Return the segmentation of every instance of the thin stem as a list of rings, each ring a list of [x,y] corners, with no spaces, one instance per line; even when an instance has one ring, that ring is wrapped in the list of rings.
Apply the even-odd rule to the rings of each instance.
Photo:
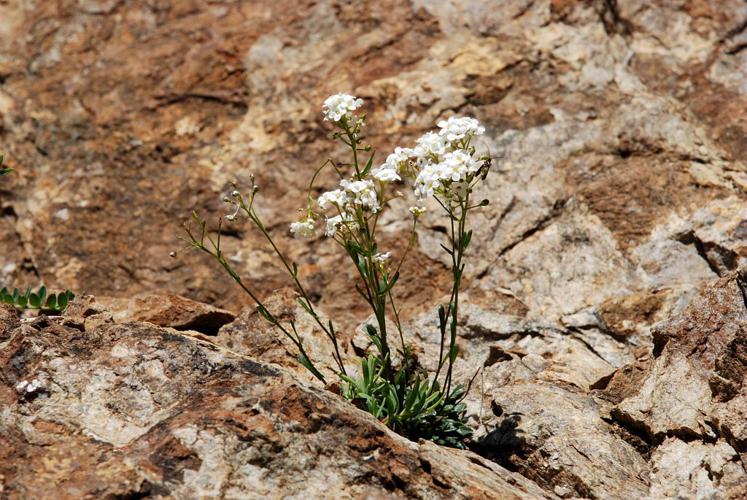
[[[464,201],[460,197],[460,217],[458,223],[457,235],[458,240],[454,241],[453,249],[456,253],[456,257],[454,261],[455,265],[453,269],[454,281],[454,293],[452,313],[450,328],[449,362],[446,377],[446,395],[450,393],[454,360],[452,353],[455,347],[458,322],[459,300],[459,294],[464,267],[462,263],[463,256],[466,249],[463,243],[465,234],[466,219],[468,211],[469,201],[469,191],[467,191]]]
[[[261,315],[271,324],[276,327],[293,342],[294,345],[298,348],[301,355],[308,363],[308,368],[321,382],[326,384],[325,378],[312,363],[306,352],[301,338],[296,331],[294,323],[290,322],[295,335],[288,331],[270,311],[253,291],[245,285],[236,271],[231,266],[225,258],[220,248],[220,236],[215,242],[206,232],[204,221],[197,219],[200,224],[202,233],[199,242],[194,236],[188,227],[187,232],[190,238],[192,246],[206,253],[215,259],[234,280],[250,297],[256,304]],[[211,251],[204,243],[206,236],[214,250]]]
[[[256,214],[252,207],[245,204],[243,198],[239,198],[239,202],[241,207],[250,219],[257,227],[267,240],[289,274],[299,292],[303,296],[311,316],[333,344],[334,352],[333,357],[342,373],[346,374],[339,348],[336,336],[325,326],[316,312],[312,303],[304,287],[298,278],[297,273],[291,266],[272,238],[264,225]]]
[[[391,290],[388,291],[389,300],[391,304],[393,312],[395,318],[395,322],[399,335],[401,342],[403,356],[406,352],[406,347],[403,332],[401,326],[398,310],[397,310]]]

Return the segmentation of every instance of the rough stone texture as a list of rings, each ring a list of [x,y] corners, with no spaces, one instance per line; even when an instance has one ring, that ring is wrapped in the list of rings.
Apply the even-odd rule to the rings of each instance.
[[[302,498],[332,496],[336,498],[386,497],[447,498],[554,498],[528,480],[470,452],[443,449],[431,443],[413,443],[388,431],[382,424],[329,392],[304,385],[280,367],[259,363],[204,341],[146,323],[102,324],[85,331],[60,325],[58,320],[43,317],[13,330],[11,337],[0,345],[0,492],[3,498],[117,498],[150,496],[160,498]]]
[[[652,483],[650,495],[655,498],[743,498],[747,493],[747,476],[736,458],[737,454],[734,449],[723,441],[719,441],[714,444],[698,442],[687,443],[675,438],[668,438],[654,452],[652,458]]]
[[[744,418],[747,413],[747,385],[744,380],[747,370],[747,270],[729,274],[704,290],[682,314],[659,326],[655,332],[656,348],[654,352],[656,359],[642,383],[639,376],[635,381],[636,389],[627,394],[612,411],[614,417],[626,425],[644,432],[655,444],[667,436],[676,436],[686,440],[698,439],[709,441],[717,439],[725,441],[725,445],[746,457],[747,441]],[[621,377],[620,384],[625,383],[625,377]]]
[[[7,339],[12,331],[20,325],[18,317],[14,307],[7,304],[0,304],[0,341]]]
[[[337,321],[348,363],[367,347],[359,326],[369,313],[350,288],[355,276],[333,244],[320,238],[308,245],[283,238],[301,203],[309,176],[327,156],[341,152],[330,143],[318,109],[324,96],[344,90],[365,98],[370,138],[384,156],[394,146],[410,143],[438,119],[459,113],[474,115],[488,127],[480,144],[496,158],[483,192],[492,202],[474,220],[457,375],[461,381],[483,368],[468,402],[481,452],[526,475],[556,495],[627,499],[648,489],[649,496],[739,497],[737,464],[744,468],[747,414],[744,388],[744,334],[733,274],[747,258],[747,9],[743,1],[545,0],[389,0],[365,3],[346,1],[101,0],[42,2],[12,0],[0,3],[0,145],[15,173],[0,183],[0,283],[23,287],[39,284],[128,301],[141,293],[174,293],[240,314],[236,322],[222,327],[215,342],[234,351],[295,369],[298,379],[311,382],[295,365],[288,343],[261,325],[234,283],[201,256],[177,250],[181,223],[194,208],[213,220],[224,211],[220,201],[234,179],[245,184],[251,171],[262,187],[260,208],[281,245],[300,266],[300,274],[322,311]],[[421,363],[432,367],[437,347],[434,306],[449,289],[440,246],[444,223],[432,209],[426,216],[397,292],[408,339],[418,342]],[[225,250],[241,272],[265,296],[288,284],[257,233],[237,223],[224,238]],[[78,329],[112,328],[118,312],[80,300],[64,323]],[[383,245],[399,251],[409,200],[401,200],[381,222]],[[504,450],[487,439],[495,429],[514,425],[525,437]],[[326,344],[310,322],[301,325],[322,365],[331,366]],[[285,315],[301,314],[288,292],[269,299]],[[671,468],[684,453],[692,453],[688,472]],[[696,300],[699,287],[720,277],[727,279]],[[684,312],[693,299],[712,316]],[[719,292],[726,302],[708,310]],[[80,484],[94,471],[82,466]],[[554,400],[552,408],[533,392]]]
[[[234,315],[228,311],[173,294],[142,294],[130,299],[104,298],[100,299],[103,305],[113,313],[113,319],[118,322],[133,321],[140,321],[152,323],[158,326],[170,327],[179,330],[194,330],[209,334],[216,334],[223,325],[230,323],[235,319]]]

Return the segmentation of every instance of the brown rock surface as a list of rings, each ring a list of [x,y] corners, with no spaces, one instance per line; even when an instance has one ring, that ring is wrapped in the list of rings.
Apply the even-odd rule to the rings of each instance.
[[[132,321],[148,322],[160,326],[169,327],[179,330],[194,330],[211,335],[216,334],[223,325],[230,323],[235,319],[234,315],[228,311],[173,294],[141,294],[129,299],[105,298],[100,299],[101,303],[112,312],[114,320],[119,322]]]
[[[0,345],[0,494],[4,498],[116,498],[149,496],[159,498],[282,498],[290,496],[350,498],[373,497],[459,498],[553,498],[530,481],[470,452],[443,449],[427,441],[418,445],[392,433],[373,418],[329,392],[302,384],[282,368],[254,361],[206,342],[146,323],[106,324],[85,331],[60,325],[58,321],[43,317],[13,330],[11,337]]]
[[[224,212],[220,200],[234,179],[244,183],[253,172],[262,188],[261,210],[324,312],[338,321],[348,362],[365,346],[357,332],[368,311],[349,289],[353,275],[332,243],[319,239],[309,244],[283,239],[315,166],[335,152],[319,114],[320,101],[330,93],[348,91],[366,99],[370,139],[385,155],[393,146],[411,142],[438,119],[457,113],[477,116],[488,128],[481,145],[497,158],[483,192],[492,202],[477,218],[468,267],[458,378],[483,370],[468,401],[480,452],[525,475],[556,495],[604,498],[740,497],[747,450],[747,396],[744,392],[744,316],[733,273],[747,258],[747,8],[743,1],[532,0],[386,0],[381,2],[168,0],[38,2],[0,1],[0,145],[15,173],[0,183],[0,285],[64,288],[111,297],[140,320],[152,306],[129,308],[138,294],[176,294],[240,313],[237,321],[223,326],[215,342],[233,351],[296,369],[288,344],[261,325],[236,286],[201,256],[183,251],[173,260],[182,223],[194,208],[213,219]],[[437,347],[434,307],[448,286],[440,244],[443,220],[428,212],[398,291],[408,338],[418,342],[421,362],[432,365]],[[78,487],[110,476],[112,495],[162,483],[138,475],[146,453],[41,424],[41,435],[61,433],[71,441],[33,448],[29,460],[62,462],[69,446],[79,443],[81,468],[59,468],[58,477]],[[233,262],[264,295],[289,284],[274,265],[259,235],[239,223],[223,239]],[[118,309],[79,301],[86,314],[71,313],[63,321],[72,330],[134,332],[117,329]],[[153,469],[200,481],[197,453],[180,441],[161,452],[170,465]],[[405,232],[406,203],[397,203],[381,227],[388,246]],[[120,441],[150,425],[133,417],[108,430]],[[324,342],[310,324],[302,325],[314,352],[326,363]],[[18,327],[16,315],[2,309],[0,344]],[[301,313],[285,292],[270,299],[286,315]],[[223,428],[211,437],[232,451],[235,435]],[[111,407],[128,407],[136,397],[118,394]],[[196,406],[183,425],[201,429]],[[721,277],[726,280],[698,296],[698,288]],[[268,399],[276,382],[260,383]],[[33,472],[12,484],[32,484]],[[195,388],[209,401],[211,388]]]

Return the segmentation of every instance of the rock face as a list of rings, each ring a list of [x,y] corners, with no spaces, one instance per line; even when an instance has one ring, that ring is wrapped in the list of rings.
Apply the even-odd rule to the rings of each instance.
[[[442,449],[431,443],[416,444],[394,434],[368,415],[331,393],[299,383],[293,376],[277,366],[259,363],[183,333],[145,323],[102,323],[83,331],[66,325],[76,318],[61,321],[42,317],[13,330],[9,339],[0,343],[0,489],[3,498],[106,498],[143,497],[196,498],[367,497],[466,498],[553,498],[532,482],[470,452]]]
[[[655,359],[646,377],[628,381],[624,374],[616,381],[618,385],[630,384],[628,395],[612,409],[612,416],[626,427],[644,434],[654,451],[651,460],[653,467],[652,492],[663,497],[679,496],[703,498],[722,495],[737,498],[747,495],[747,435],[745,423],[747,419],[747,283],[747,271],[728,275],[696,297],[682,315],[658,327],[655,333],[656,344]]]
[[[601,498],[740,497],[746,459],[744,310],[737,271],[747,258],[747,7],[742,1],[544,0],[387,0],[378,2],[259,0],[208,0],[35,2],[0,1],[0,147],[15,172],[0,183],[0,285],[70,288],[80,297],[93,293],[106,305],[78,301],[63,325],[21,326],[41,331],[94,332],[105,347],[107,335],[134,350],[131,326],[112,326],[132,319],[188,330],[166,343],[164,349],[222,349],[294,370],[295,380],[314,385],[293,359],[291,346],[265,326],[235,284],[199,255],[178,251],[182,223],[194,209],[213,221],[222,213],[221,196],[254,173],[262,190],[258,203],[271,231],[300,268],[300,275],[321,311],[336,321],[350,366],[367,346],[359,326],[369,313],[350,288],[355,276],[333,242],[319,238],[308,244],[284,238],[316,167],[336,150],[320,117],[320,103],[329,94],[345,90],[366,99],[369,138],[383,157],[396,145],[409,145],[439,119],[458,114],[477,116],[488,130],[478,146],[494,156],[494,169],[480,194],[492,202],[476,215],[466,277],[457,377],[464,381],[480,370],[468,403],[476,434],[475,451],[534,481],[549,495]],[[111,492],[174,492],[163,484],[205,477],[183,471],[225,465],[195,445],[210,429],[198,419],[196,405],[177,429],[192,429],[162,454],[170,465],[142,465],[161,422],[148,408],[169,408],[171,395],[155,392],[150,399],[118,395],[111,408],[147,405],[107,430],[94,427],[112,409],[67,402],[89,423],[57,424],[39,433],[58,433],[102,455],[80,453],[83,465],[54,476],[77,486],[96,482],[93,455],[114,467],[110,476],[128,483]],[[442,219],[429,210],[396,290],[407,339],[417,343],[420,362],[432,368],[438,347],[435,308],[448,290]],[[289,285],[259,235],[244,224],[234,224],[224,237],[224,249],[244,277],[283,315],[303,316],[289,291],[273,292]],[[382,248],[397,253],[409,227],[406,199],[395,201],[381,222]],[[256,375],[257,398],[273,397],[294,384],[282,370],[276,375]],[[18,341],[18,320],[8,308],[0,309],[0,343],[7,348]],[[29,444],[15,431],[12,450],[24,449],[29,464],[60,448]],[[314,324],[299,322],[314,354],[328,367],[330,360]],[[233,450],[242,431],[219,428],[217,449]],[[315,394],[340,412],[344,406],[328,394],[299,385],[292,394]],[[263,459],[244,463],[273,471],[262,477],[290,479]],[[59,357],[87,359],[88,346],[77,352],[59,344]],[[23,409],[52,394],[43,393],[8,412],[18,423]],[[36,479],[13,472],[12,488],[28,488]],[[20,398],[14,377],[1,397]],[[222,396],[194,383],[205,402]],[[184,356],[174,370],[191,370],[192,357]],[[231,380],[256,376],[235,368]],[[321,176],[320,187],[332,187],[332,178]],[[122,473],[120,463],[132,464],[133,473]],[[135,366],[129,353],[120,366]]]

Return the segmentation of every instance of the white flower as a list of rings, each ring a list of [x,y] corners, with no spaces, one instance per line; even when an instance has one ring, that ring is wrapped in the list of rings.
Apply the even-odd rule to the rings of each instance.
[[[373,212],[377,212],[381,209],[373,182],[369,180],[364,180],[352,181],[342,180],[340,184],[343,189],[349,194],[354,204],[369,209]]]
[[[389,167],[386,163],[372,173],[372,176],[376,179],[382,182],[394,182],[402,180],[396,169]]]
[[[413,149],[407,148],[396,147],[393,153],[388,156],[384,164],[382,164],[380,168],[388,168],[393,169],[398,172],[401,172],[406,166],[409,161],[414,155]]]
[[[318,204],[321,209],[326,209],[328,205],[332,204],[338,207],[343,207],[347,203],[348,199],[346,194],[343,190],[337,189],[330,191],[326,192],[321,195],[318,200]]]
[[[314,236],[315,232],[315,225],[313,219],[309,218],[301,221],[293,222],[290,227],[290,230],[294,237],[301,238],[310,238]]]
[[[438,121],[438,127],[441,128],[439,135],[443,137],[450,142],[454,142],[462,140],[469,136],[482,135],[486,130],[481,126],[478,120],[468,117],[452,117],[447,120]]]
[[[414,150],[410,148],[406,148],[396,147],[393,153],[389,155],[384,163],[377,169],[372,174],[374,178],[383,182],[394,182],[402,180],[400,174],[407,172],[407,167],[410,161],[414,156]]]
[[[384,253],[376,253],[373,258],[378,263],[383,265],[391,259],[391,252],[386,252]]]
[[[338,228],[342,223],[342,217],[338,215],[338,216],[331,217],[327,218],[326,223],[325,235],[328,237],[333,237],[336,233]]]
[[[355,221],[354,223],[352,216],[349,213],[345,212],[341,215],[339,215],[332,217],[328,217],[326,220],[326,224],[325,235],[328,237],[334,237],[339,229],[345,227],[350,230],[354,228]]]
[[[422,200],[426,197],[431,196],[441,187],[451,183],[459,183],[467,180],[469,175],[477,172],[480,167],[480,162],[474,159],[470,154],[463,150],[456,150],[443,155],[439,163],[428,162],[419,173],[415,181],[414,186],[415,193],[417,198]]]
[[[465,179],[468,174],[475,173],[480,167],[480,163],[471,157],[472,156],[463,150],[458,150],[445,154],[439,165],[441,174],[445,179],[449,179],[456,182]]]
[[[428,132],[418,139],[416,148],[414,148],[413,153],[420,165],[436,156],[436,159],[447,152],[447,144],[443,137],[433,132]]]
[[[417,218],[423,215],[426,211],[426,207],[411,206],[410,208],[409,206],[409,212],[416,218]]]
[[[438,168],[438,164],[428,163],[418,174],[414,184],[414,188],[415,196],[420,200],[434,195],[436,190],[442,185],[442,176]]]
[[[326,120],[330,120],[336,122],[340,121],[344,117],[352,117],[351,112],[357,109],[363,104],[363,100],[347,94],[339,93],[329,97],[324,101],[323,108],[323,112]]]

